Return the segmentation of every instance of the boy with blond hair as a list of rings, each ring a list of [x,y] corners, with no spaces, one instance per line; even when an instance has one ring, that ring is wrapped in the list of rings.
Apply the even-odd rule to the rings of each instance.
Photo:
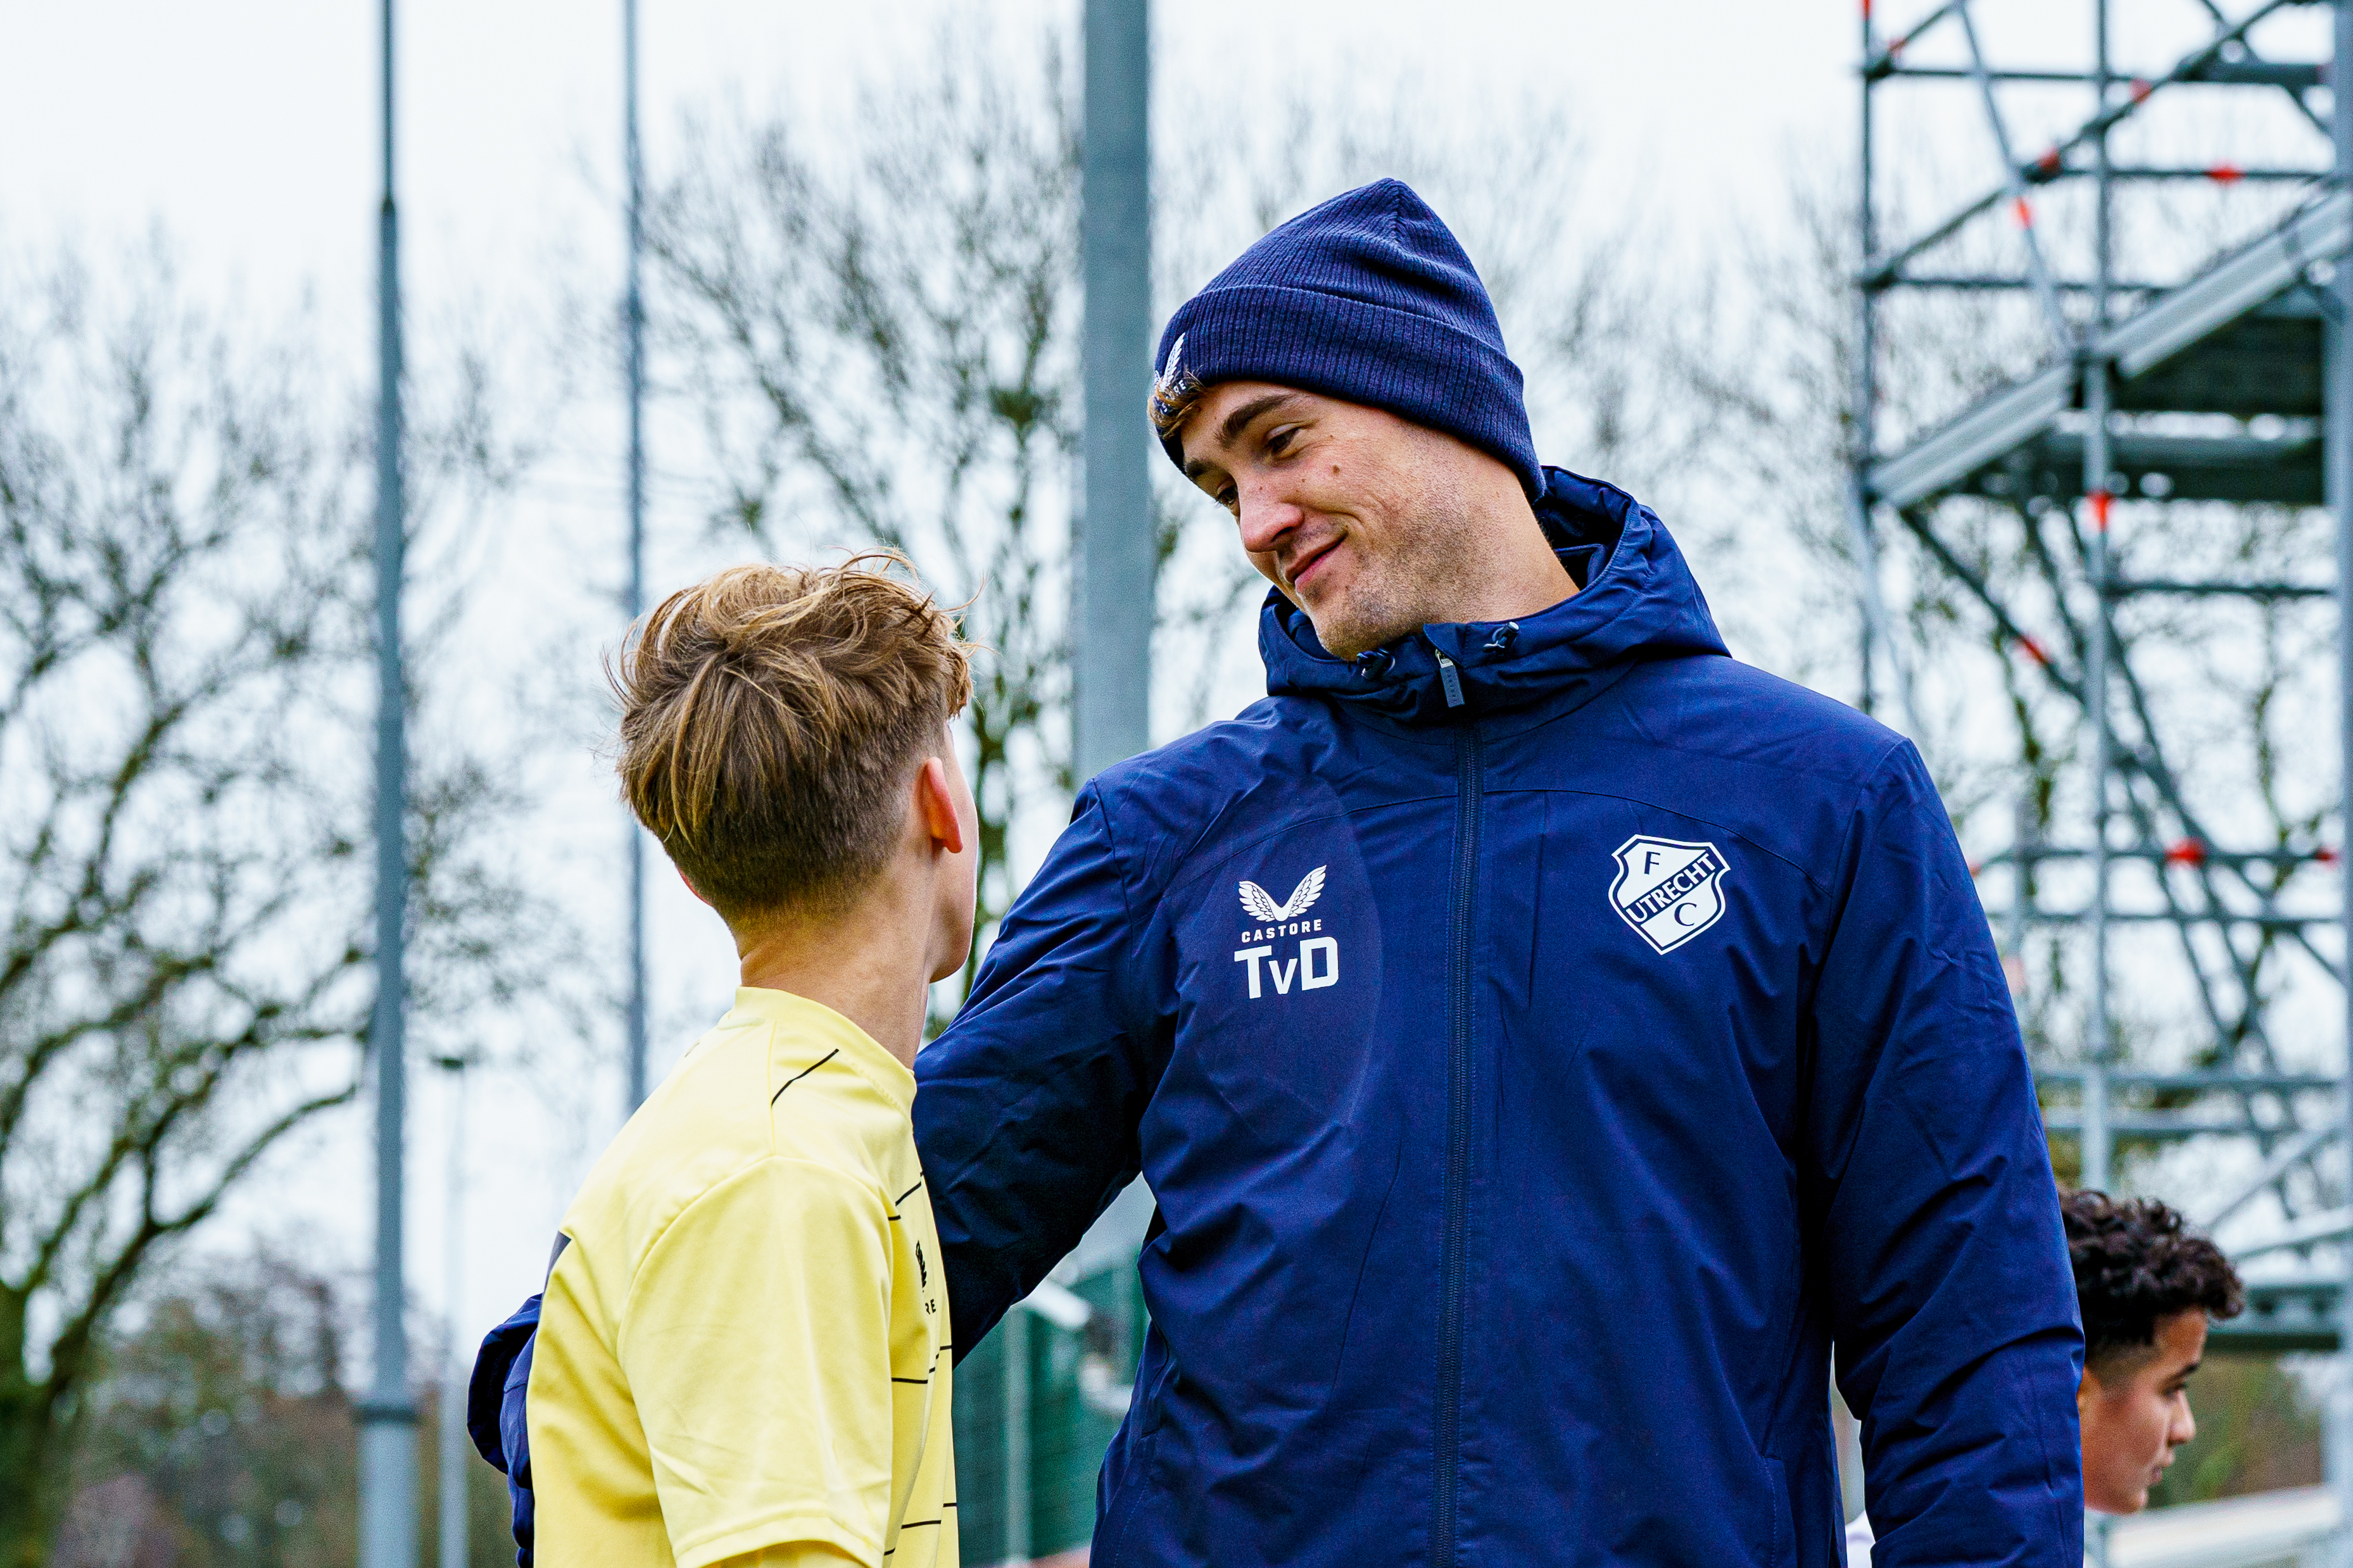
[[[909,1124],[929,984],[965,963],[974,921],[976,816],[947,728],[970,694],[966,657],[949,617],[883,559],[863,556],[834,569],[738,566],[671,596],[634,629],[614,680],[622,702],[619,767],[629,805],[733,935],[743,977],[733,1009],[691,1048],[604,1153],[565,1217],[528,1377],[528,1431],[539,1564],[862,1564],[953,1568],[958,1560],[951,1425],[950,1321],[933,1217]]]

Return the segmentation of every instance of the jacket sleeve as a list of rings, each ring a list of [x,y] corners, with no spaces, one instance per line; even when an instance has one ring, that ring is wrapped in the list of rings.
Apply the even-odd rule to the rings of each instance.
[[[1884,761],[1850,822],[1834,918],[1813,1002],[1816,1076],[1809,1132],[1841,1390],[1861,1421],[1875,1568],[1996,1563],[2073,1568],[2082,1562],[2082,1496],[2075,1394],[2081,1366],[2081,1331],[2044,1131],[2010,995],[1974,885],[1936,790],[1916,752],[1905,742]]]
[[[1003,921],[969,999],[951,1027],[919,1054],[913,1121],[945,1262],[956,1358],[963,1356],[1075,1246],[1088,1226],[1139,1171],[1138,1124],[1166,1053],[1170,1026],[1140,994],[1134,973],[1140,925],[1102,799],[1092,784],[1079,795],[1071,824]]]

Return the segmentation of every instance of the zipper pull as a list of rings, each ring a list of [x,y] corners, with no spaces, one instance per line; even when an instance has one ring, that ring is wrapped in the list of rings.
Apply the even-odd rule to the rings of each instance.
[[[1466,704],[1456,664],[1443,651],[1434,650],[1447,705],[1451,709],[1459,709]]]

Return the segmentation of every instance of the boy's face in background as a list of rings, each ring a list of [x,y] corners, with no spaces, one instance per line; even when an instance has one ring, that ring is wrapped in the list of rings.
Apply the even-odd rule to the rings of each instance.
[[[2172,1462],[2175,1449],[2195,1436],[2196,1428],[2187,1394],[2187,1383],[2201,1361],[2209,1327],[2206,1312],[2193,1309],[2159,1321],[2153,1348],[2111,1358],[2104,1373],[2086,1368],[2079,1393],[2085,1499],[2088,1506],[2112,1515],[2137,1512],[2147,1504],[2148,1493]]]

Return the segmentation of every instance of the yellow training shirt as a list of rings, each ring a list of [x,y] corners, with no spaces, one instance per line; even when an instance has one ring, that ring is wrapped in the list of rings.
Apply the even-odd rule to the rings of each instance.
[[[527,1398],[539,1563],[548,1568],[710,1564],[763,1550],[832,1563],[827,1546],[872,1568],[956,1568],[958,1554],[954,1482],[948,1309],[936,1235],[911,1131],[913,1076],[863,1031],[829,1008],[781,991],[742,988],[732,1009],[632,1117],[596,1164],[564,1220],[565,1246],[547,1283]]]

